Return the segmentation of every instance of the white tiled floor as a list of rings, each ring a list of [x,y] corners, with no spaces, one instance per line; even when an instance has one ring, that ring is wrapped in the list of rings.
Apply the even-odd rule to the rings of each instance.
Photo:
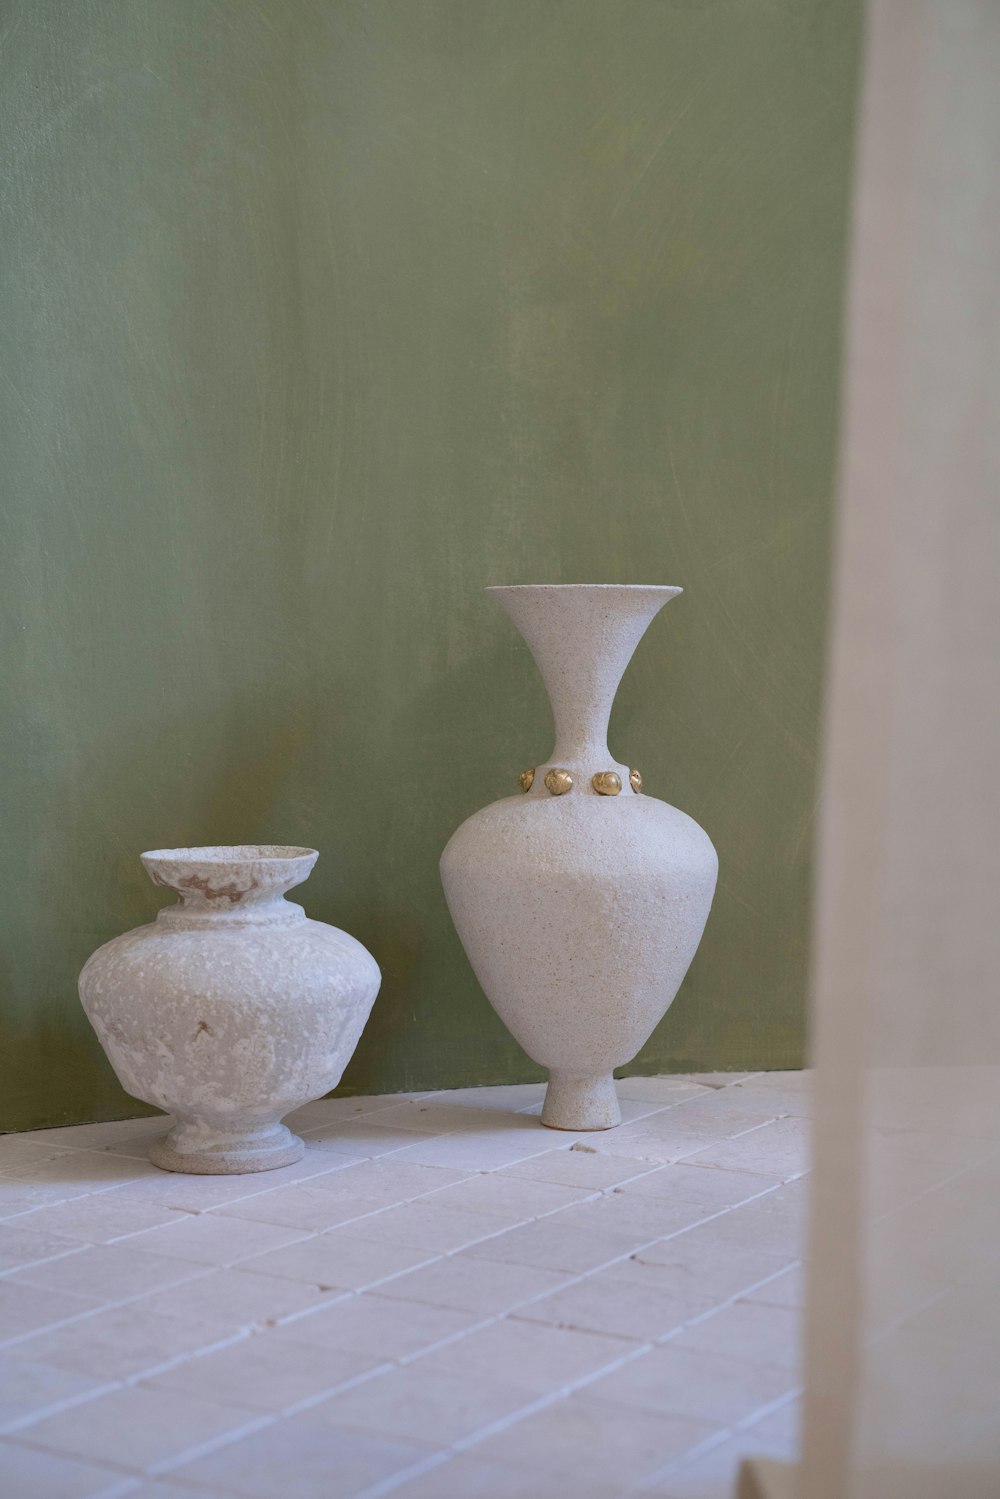
[[[144,1152],[164,1124],[150,1119],[0,1138],[0,1494],[16,1499],[446,1499],[729,1499],[742,1455],[791,1456],[796,1440],[798,1347],[810,1090],[804,1073],[625,1079],[619,1085],[625,1123],[605,1135],[551,1133],[537,1122],[542,1085],[311,1103],[288,1121],[308,1140],[305,1161],[280,1171],[242,1178],[181,1177],[153,1169]]]

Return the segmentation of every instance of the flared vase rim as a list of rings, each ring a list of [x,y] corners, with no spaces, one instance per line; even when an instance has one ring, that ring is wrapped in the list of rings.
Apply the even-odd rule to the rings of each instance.
[[[284,845],[209,845],[172,848],[160,848],[141,852],[140,857],[143,862],[158,862],[182,865],[212,865],[271,864],[277,868],[307,858],[318,859],[318,850],[307,847]]]
[[[186,919],[187,911],[193,907],[233,912],[230,908],[269,902],[307,879],[319,856],[316,849],[284,845],[211,845],[147,851],[140,856],[142,864],[154,884],[173,890],[188,908],[176,919]],[[158,920],[172,921],[176,914],[172,908],[166,913],[161,912]]]
[[[487,585],[484,591],[501,593],[524,592],[593,592],[600,591],[626,593],[633,592],[664,594],[675,596],[683,592],[683,588],[678,585],[648,584],[581,583],[534,583],[530,584]]]

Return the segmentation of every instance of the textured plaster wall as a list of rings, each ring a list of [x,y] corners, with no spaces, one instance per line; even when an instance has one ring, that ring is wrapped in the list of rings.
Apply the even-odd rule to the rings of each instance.
[[[455,1085],[536,1076],[480,994],[445,914],[437,857],[453,827],[551,748],[546,700],[528,654],[482,585],[518,581],[680,582],[687,591],[652,628],[624,682],[611,732],[615,755],[642,767],[648,789],[691,812],[714,837],[722,868],[717,905],[690,977],[636,1070],[796,1066],[802,1058],[811,836],[837,388],[838,335],[858,32],[855,0],[3,0],[1,35],[3,190],[3,431],[0,955],[6,1030],[2,1128],[117,1116],[136,1108],[120,1091],[77,1004],[74,978],[88,952],[162,903],[137,863],[140,849],[188,842],[290,841],[322,850],[304,903],[363,939],[383,966],[384,990],[344,1085],[355,1091]]]

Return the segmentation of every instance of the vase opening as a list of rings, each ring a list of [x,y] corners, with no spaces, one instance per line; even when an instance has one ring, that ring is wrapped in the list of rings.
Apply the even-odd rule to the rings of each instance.
[[[221,911],[239,905],[274,901],[307,878],[318,857],[317,850],[295,846],[271,845],[225,845],[151,850],[141,854],[141,860],[154,884],[176,891],[186,907],[196,906]]]

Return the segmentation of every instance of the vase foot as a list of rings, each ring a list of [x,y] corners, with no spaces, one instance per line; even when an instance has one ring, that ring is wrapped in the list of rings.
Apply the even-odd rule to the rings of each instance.
[[[244,1174],[272,1170],[295,1163],[303,1157],[305,1148],[302,1140],[281,1124],[223,1134],[194,1124],[180,1124],[151,1146],[149,1152],[149,1160],[162,1170],[192,1174]]]
[[[541,1116],[541,1123],[551,1128],[572,1131],[609,1129],[621,1124],[621,1115],[612,1075],[580,1076],[551,1072]]]

